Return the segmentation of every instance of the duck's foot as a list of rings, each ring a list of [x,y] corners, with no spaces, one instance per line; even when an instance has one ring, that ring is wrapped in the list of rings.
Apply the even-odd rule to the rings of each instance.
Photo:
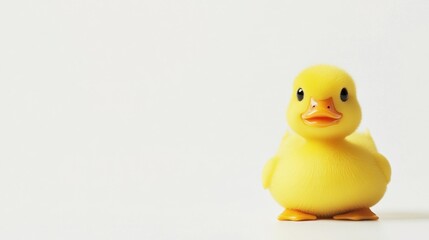
[[[347,213],[334,216],[333,219],[338,220],[351,220],[355,221],[364,220],[377,220],[378,218],[378,216],[372,212],[369,208],[362,208],[364,209],[359,209],[348,212]]]
[[[285,209],[278,217],[278,220],[283,221],[288,221],[286,220],[293,221],[314,220],[318,219],[317,218],[316,216],[306,213],[296,210],[289,209]]]

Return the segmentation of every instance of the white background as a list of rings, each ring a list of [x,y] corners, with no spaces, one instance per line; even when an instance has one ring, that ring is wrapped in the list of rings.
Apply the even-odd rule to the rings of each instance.
[[[429,77],[429,1],[232,1],[228,0],[206,1],[191,0],[151,1],[98,0],[58,1],[0,1],[0,239],[308,239],[331,239],[428,238],[429,216],[428,99]],[[347,222],[327,220],[297,223],[275,221],[282,209],[261,186],[260,177],[263,165],[274,153],[287,126],[284,112],[290,98],[292,81],[302,69],[317,63],[330,63],[346,69],[355,79],[363,112],[362,129],[369,128],[380,150],[390,161],[393,171],[392,179],[384,199],[372,209],[382,218],[377,222]]]

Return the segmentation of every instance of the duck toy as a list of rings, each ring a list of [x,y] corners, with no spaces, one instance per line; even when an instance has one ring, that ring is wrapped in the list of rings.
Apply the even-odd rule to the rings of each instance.
[[[272,196],[285,210],[278,216],[278,220],[289,220],[296,221],[332,218],[338,220],[377,220],[378,216],[369,209],[383,198],[391,176],[391,169],[389,163],[385,157],[379,153],[369,132],[360,133],[355,132],[361,120],[361,110],[357,99],[355,85],[351,77],[343,70],[331,65],[317,65],[308,68],[301,72],[294,81],[292,97],[287,112],[287,120],[289,125],[294,132],[287,132],[282,140],[277,154],[268,161],[263,170],[262,179],[264,188],[269,190]]]

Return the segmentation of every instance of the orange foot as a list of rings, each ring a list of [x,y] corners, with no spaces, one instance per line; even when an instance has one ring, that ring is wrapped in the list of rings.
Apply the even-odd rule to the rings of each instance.
[[[361,208],[363,209],[359,209],[348,212],[344,214],[337,215],[333,217],[336,220],[352,220],[356,221],[361,220],[377,220],[378,218],[378,216],[372,212],[369,208]]]
[[[292,221],[315,220],[318,218],[316,216],[309,214],[296,210],[289,209],[285,209],[278,217],[278,220],[285,221],[287,220]]]

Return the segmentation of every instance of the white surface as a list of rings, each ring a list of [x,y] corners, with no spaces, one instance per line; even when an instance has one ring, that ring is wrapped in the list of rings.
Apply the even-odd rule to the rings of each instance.
[[[0,239],[325,239],[387,239],[428,239],[429,209],[427,141],[429,117],[427,103],[429,48],[429,1],[423,1],[170,1],[1,1],[0,9]],[[391,162],[393,174],[386,196],[374,209],[382,219],[377,222],[337,222],[328,220],[300,223],[278,222],[274,219],[282,210],[261,187],[260,176],[263,165],[274,153],[286,128],[284,110],[290,97],[292,80],[301,69],[316,63],[331,63],[346,69],[355,79],[363,112],[362,128],[371,130],[380,150]]]

